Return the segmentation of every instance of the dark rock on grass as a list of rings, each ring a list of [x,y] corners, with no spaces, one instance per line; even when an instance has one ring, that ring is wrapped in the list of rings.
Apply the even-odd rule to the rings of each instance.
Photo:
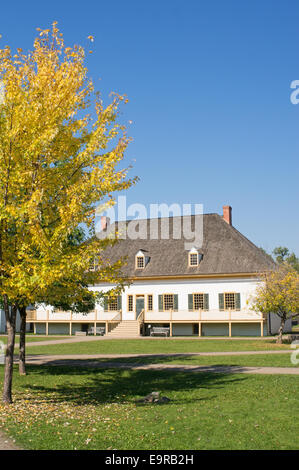
[[[144,397],[136,401],[136,403],[167,403],[171,400],[168,397],[164,396],[160,396],[160,393],[162,392],[151,392],[151,393]]]

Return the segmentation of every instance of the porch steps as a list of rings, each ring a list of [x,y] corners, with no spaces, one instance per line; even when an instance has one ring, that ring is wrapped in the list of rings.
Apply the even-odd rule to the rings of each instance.
[[[113,338],[128,338],[132,337],[133,338],[140,337],[139,324],[140,323],[136,320],[130,320],[132,321],[126,320],[128,321],[122,321],[114,328],[109,332],[106,335],[106,337]]]

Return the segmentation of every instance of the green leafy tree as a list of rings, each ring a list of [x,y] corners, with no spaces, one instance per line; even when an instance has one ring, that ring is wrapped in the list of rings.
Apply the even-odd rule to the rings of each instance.
[[[286,264],[290,265],[293,269],[299,272],[299,259],[295,254],[294,252],[290,253],[289,249],[287,247],[283,247],[279,246],[280,247],[276,247],[273,251],[275,261],[279,264]]]

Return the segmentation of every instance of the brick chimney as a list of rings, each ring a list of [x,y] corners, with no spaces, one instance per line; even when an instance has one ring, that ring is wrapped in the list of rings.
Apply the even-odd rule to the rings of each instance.
[[[230,225],[232,225],[232,207],[228,205],[224,206],[223,207],[223,219]]]
[[[106,231],[110,223],[110,218],[105,216],[102,216],[101,219],[101,229],[102,231]]]

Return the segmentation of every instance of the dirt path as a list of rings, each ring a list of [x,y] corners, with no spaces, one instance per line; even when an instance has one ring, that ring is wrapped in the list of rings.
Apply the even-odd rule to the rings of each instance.
[[[15,444],[13,440],[7,437],[0,432],[0,450],[21,450]]]
[[[32,356],[27,357],[27,363],[37,365],[66,366],[78,367],[95,368],[103,369],[108,368],[116,368],[138,370],[168,370],[180,372],[185,371],[185,372],[226,373],[230,374],[235,373],[258,374],[286,374],[299,375],[299,368],[293,367],[258,367],[236,366],[222,366],[214,365],[208,366],[188,365],[166,364],[139,364],[119,362],[101,362],[97,361],[98,357],[82,355],[74,356]]]
[[[291,349],[289,350],[273,350],[251,351],[237,351],[215,352],[208,352],[164,353],[147,353],[139,354],[141,353],[111,354],[74,354],[52,355],[33,355],[27,354],[27,360],[33,361],[38,364],[38,361],[44,361],[50,358],[54,360],[65,359],[69,360],[76,359],[86,360],[93,359],[105,359],[128,358],[146,358],[150,357],[155,358],[161,358],[161,359],[170,357],[173,358],[177,357],[208,356],[231,356],[254,355],[288,354],[294,351]],[[18,359],[16,355],[16,360]]]

